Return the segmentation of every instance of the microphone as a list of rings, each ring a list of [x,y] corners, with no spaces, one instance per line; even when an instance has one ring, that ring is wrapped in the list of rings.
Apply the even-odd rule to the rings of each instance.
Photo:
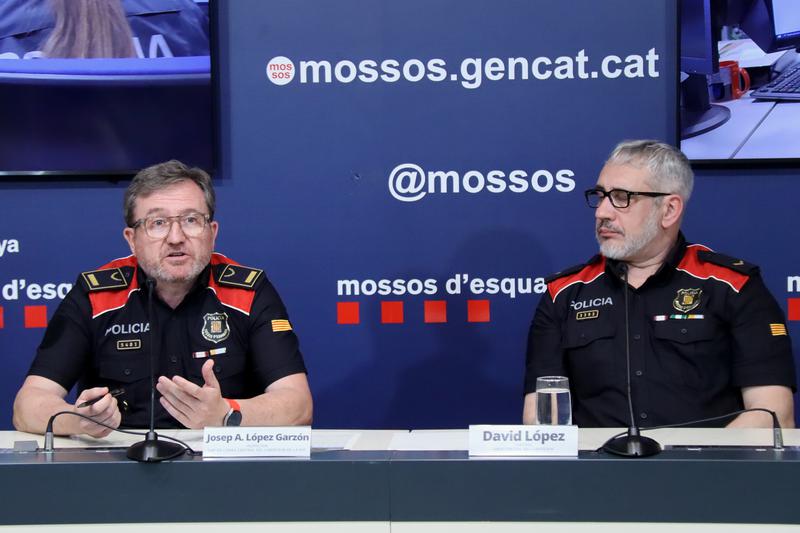
[[[627,264],[621,262],[619,266],[624,284],[624,311],[625,333],[625,346],[627,381],[627,395],[630,424],[627,433],[608,440],[601,448],[604,452],[626,457],[643,457],[655,455],[662,451],[661,445],[654,439],[640,435],[640,429],[636,423],[633,405],[631,382],[630,337],[628,269]]]
[[[160,337],[155,334],[157,327],[157,321],[153,309],[154,291],[156,284],[156,280],[147,275],[145,282],[148,295],[148,317],[150,324],[150,418],[149,429],[144,440],[130,446],[127,451],[127,458],[141,462],[158,462],[178,457],[186,451],[184,447],[172,442],[160,441],[155,430],[154,414],[155,410],[155,371]]]

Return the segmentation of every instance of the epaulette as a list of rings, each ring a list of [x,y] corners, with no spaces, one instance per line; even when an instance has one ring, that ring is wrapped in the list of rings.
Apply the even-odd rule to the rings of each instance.
[[[707,262],[719,266],[724,267],[744,275],[751,275],[758,271],[759,266],[743,261],[743,260],[708,250],[709,251],[699,251],[697,255],[700,261]]]
[[[249,290],[254,290],[256,284],[263,274],[263,270],[247,267],[242,265],[227,263],[222,263],[214,266],[214,277],[216,282],[221,286],[231,287]]]
[[[587,284],[591,283],[600,277],[605,271],[605,258],[600,255],[596,255],[587,263],[570,268],[560,272],[546,279],[548,291],[554,303],[560,293],[565,289],[577,283]]]
[[[589,262],[579,264],[562,270],[551,275],[545,278],[545,283],[548,284],[560,278],[572,275],[581,271],[586,267],[595,263],[601,260],[602,256],[597,254],[588,261]]]
[[[135,270],[133,266],[120,266],[122,267],[106,268],[84,272],[80,275],[86,289],[91,292],[101,291],[118,290],[127,288],[131,283]]]
[[[693,244],[687,246],[683,257],[676,268],[696,278],[705,280],[713,279],[726,284],[734,290],[738,293],[750,278],[751,274],[757,271],[757,267],[741,260],[717,253],[702,245]]]

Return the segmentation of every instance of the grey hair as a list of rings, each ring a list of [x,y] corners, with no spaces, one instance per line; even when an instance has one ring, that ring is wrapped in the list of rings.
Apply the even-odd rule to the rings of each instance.
[[[211,221],[213,220],[215,211],[215,194],[210,176],[202,169],[188,166],[177,160],[171,160],[145,168],[137,173],[126,190],[123,201],[123,210],[125,222],[128,227],[132,227],[137,222],[134,218],[135,201],[140,197],[146,197],[153,193],[164,189],[176,184],[188,181],[195,183],[203,192]]]
[[[626,140],[617,145],[606,162],[621,165],[629,165],[646,168],[649,172],[648,180],[656,192],[666,192],[681,196],[684,202],[688,202],[693,190],[694,175],[687,157],[679,150],[668,144],[654,140]]]

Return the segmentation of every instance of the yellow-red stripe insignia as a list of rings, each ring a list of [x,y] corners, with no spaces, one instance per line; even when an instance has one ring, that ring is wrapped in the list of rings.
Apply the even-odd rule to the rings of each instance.
[[[787,330],[785,324],[781,324],[769,324],[772,336],[783,336],[787,335]]]
[[[284,319],[277,319],[271,321],[272,329],[273,332],[290,331],[292,330],[291,324],[288,320]]]

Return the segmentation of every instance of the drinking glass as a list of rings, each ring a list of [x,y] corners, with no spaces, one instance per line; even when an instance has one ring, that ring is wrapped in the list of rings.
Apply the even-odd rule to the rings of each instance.
[[[572,425],[572,420],[571,399],[568,378],[563,376],[543,376],[537,378],[536,387],[536,423],[542,425]]]

